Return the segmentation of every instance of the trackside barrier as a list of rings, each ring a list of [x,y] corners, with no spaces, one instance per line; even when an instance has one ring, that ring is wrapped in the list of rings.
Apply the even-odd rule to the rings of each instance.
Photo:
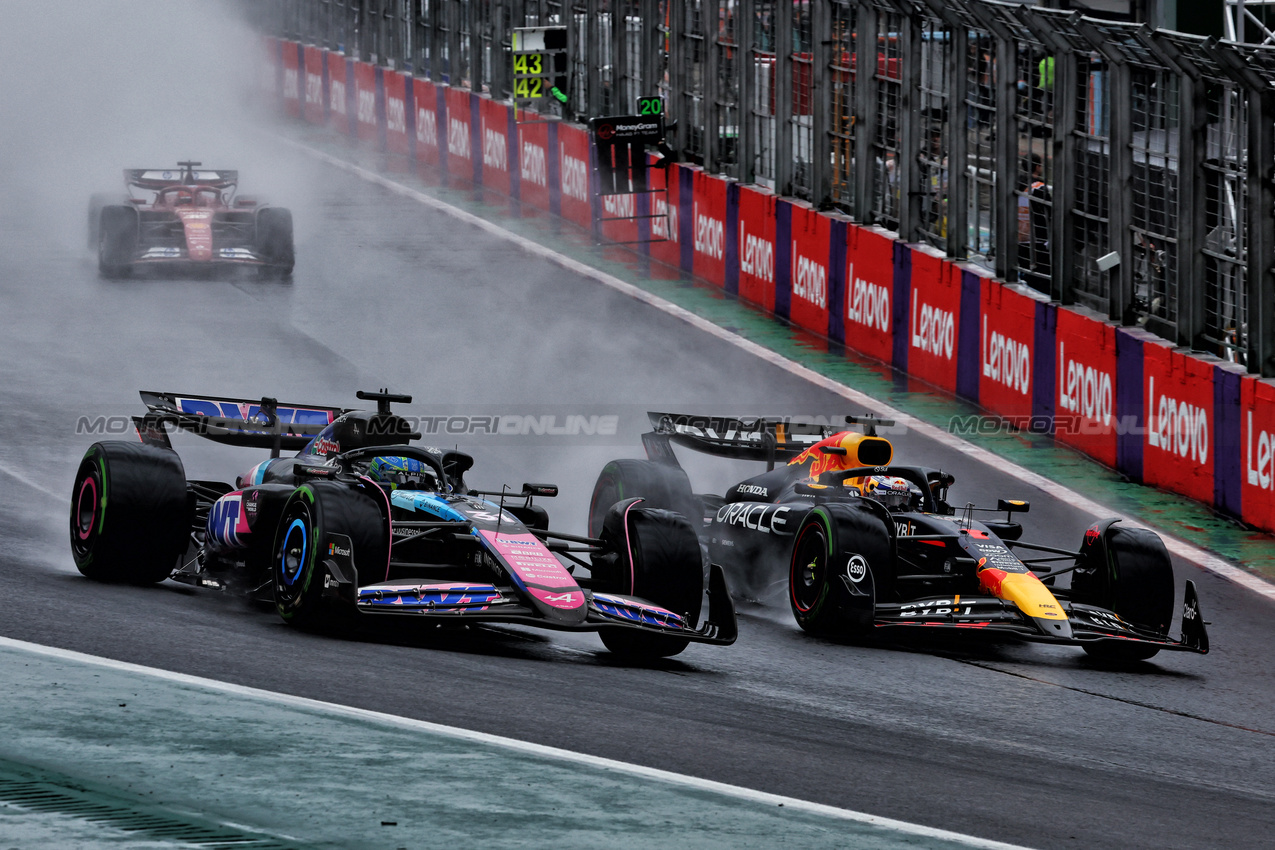
[[[589,135],[578,125],[517,119],[508,103],[289,41],[267,38],[260,82],[284,112],[391,153],[407,155],[439,179],[499,191],[531,209],[547,211],[589,229],[601,218],[653,214],[652,218],[600,224],[595,235],[616,241],[655,239],[634,249],[653,258],[652,276],[694,275],[777,317],[972,401],[1017,426],[1047,433],[1132,479],[1200,500],[1262,529],[1275,530],[1275,382],[1244,373],[1240,366],[1178,349],[1158,337],[1043,300],[1037,292],[1001,282],[884,231],[681,164],[651,169],[652,186],[668,193],[596,199]],[[991,423],[970,421],[953,428],[971,438]]]

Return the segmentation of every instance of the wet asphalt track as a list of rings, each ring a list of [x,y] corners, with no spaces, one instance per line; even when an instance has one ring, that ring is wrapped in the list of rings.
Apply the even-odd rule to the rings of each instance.
[[[75,573],[66,543],[65,512],[74,465],[93,437],[75,433],[78,417],[137,413],[139,388],[278,398],[283,401],[352,404],[355,390],[385,385],[417,396],[407,413],[615,411],[621,419],[619,440],[465,441],[479,458],[470,483],[484,487],[552,480],[564,493],[550,508],[555,527],[580,532],[595,472],[612,456],[636,456],[641,409],[832,414],[846,411],[838,400],[666,316],[420,207],[319,165],[292,162],[309,189],[297,205],[298,265],[292,282],[157,280],[100,281],[76,231],[0,206],[0,600],[0,635],[583,751],[989,838],[1041,847],[1257,847],[1275,834],[1275,647],[1272,605],[1186,563],[1176,563],[1178,582],[1196,580],[1215,649],[1208,657],[1167,652],[1129,672],[1099,669],[1077,650],[1022,646],[839,645],[806,637],[793,624],[783,599],[741,608],[740,641],[732,648],[693,647],[673,661],[638,670],[614,665],[595,637],[509,630],[426,638],[406,633],[345,643],[291,632],[268,610],[173,584],[147,589],[99,586]],[[1030,498],[1029,537],[1059,546],[1078,543],[1086,516],[917,437],[902,436],[896,454],[955,471],[960,499]],[[177,438],[190,476],[230,479],[263,455]],[[749,467],[694,460],[696,489],[719,491]]]

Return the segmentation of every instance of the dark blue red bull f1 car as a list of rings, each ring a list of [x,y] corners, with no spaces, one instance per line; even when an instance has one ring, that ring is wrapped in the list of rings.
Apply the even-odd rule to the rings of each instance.
[[[477,492],[464,483],[474,458],[460,451],[408,445],[419,436],[389,405],[411,399],[382,392],[358,394],[378,403],[375,411],[143,391],[147,414],[134,418],[140,442],[100,442],[89,448],[78,470],[72,495],[70,538],[75,563],[84,576],[105,581],[151,583],[172,579],[201,586],[269,595],[285,622],[337,634],[376,617],[404,617],[430,624],[513,623],[565,630],[597,630],[608,649],[628,656],[667,657],[682,651],[690,642],[730,644],[736,639],[735,613],[719,566],[706,568],[694,530],[684,517],[624,499],[609,507],[594,538],[549,531],[547,512],[533,500],[558,493],[552,485],[527,484],[509,493]],[[231,483],[188,479],[167,435],[171,425],[223,443],[271,450],[271,455]],[[708,618],[699,622],[705,589],[709,600]],[[577,565],[589,569],[588,578],[573,575]]]

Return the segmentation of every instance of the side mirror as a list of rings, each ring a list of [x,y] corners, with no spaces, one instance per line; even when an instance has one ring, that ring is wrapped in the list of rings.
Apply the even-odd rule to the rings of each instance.
[[[1005,511],[1010,514],[1017,512],[1020,513],[1027,513],[1030,509],[1030,503],[1023,500],[1014,500],[998,499],[997,510]]]
[[[523,483],[522,495],[526,496],[557,497],[559,490],[558,485],[530,483]]]

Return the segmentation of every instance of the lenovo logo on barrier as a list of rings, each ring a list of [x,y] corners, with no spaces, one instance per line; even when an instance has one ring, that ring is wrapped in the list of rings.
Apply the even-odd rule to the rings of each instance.
[[[488,167],[503,171],[508,171],[507,158],[507,145],[505,135],[485,126],[483,130],[483,161],[484,167]]]
[[[1256,464],[1254,462],[1253,437],[1254,433],[1253,420],[1253,413],[1250,409],[1247,413],[1248,421],[1248,433],[1246,459],[1247,484],[1265,489],[1275,489],[1275,438],[1270,432],[1263,430],[1258,432]]]
[[[346,84],[342,81],[332,80],[330,87],[330,107],[331,111],[342,116],[346,116]]]
[[[469,130],[469,124],[454,117],[449,116],[447,140],[449,154],[463,158],[470,159],[471,153]]]
[[[740,271],[758,278],[768,283],[774,283],[774,249],[773,242],[758,236],[746,233],[744,222],[739,223],[741,254]]]
[[[824,264],[797,254],[797,243],[794,239],[792,246],[793,284],[793,295],[821,308],[826,308],[827,298],[827,271]]]
[[[396,98],[391,98],[386,100],[387,122],[387,131],[394,133],[406,133],[407,129],[406,122],[406,117],[405,100]]]
[[[678,225],[678,210],[676,205],[669,205],[666,198],[658,196],[653,196],[653,215],[651,229],[654,237],[677,243],[679,238]]]
[[[921,302],[918,309],[918,293],[913,292],[913,298],[911,324],[911,346],[920,350],[949,360],[953,358],[955,339],[955,322],[954,313]]]
[[[890,330],[890,292],[887,287],[876,284],[855,276],[853,262],[848,268],[848,277],[851,282],[846,315],[847,320],[884,333]]]
[[[437,117],[435,111],[421,107],[417,109],[416,126],[416,137],[418,142],[434,148],[438,147],[437,124]]]
[[[376,124],[375,92],[370,90],[357,90],[357,107],[356,118],[359,123],[368,124]]]
[[[988,334],[988,318],[983,316],[982,375],[1024,395],[1028,395],[1031,375],[1031,354],[1029,346],[994,331]]]
[[[1204,408],[1163,395],[1157,399],[1154,388],[1154,375],[1148,378],[1147,421],[1148,441],[1149,445],[1190,460],[1200,465],[1207,463],[1209,435],[1208,418]]]
[[[636,216],[635,196],[627,194],[623,195],[603,195],[602,204],[605,214],[610,217],[631,218]]]
[[[320,74],[306,73],[305,100],[306,104],[322,105],[322,78]]]
[[[588,200],[588,176],[586,164],[583,160],[565,154],[565,146],[560,143],[560,150],[562,158],[562,193],[569,197],[582,202]]]
[[[715,259],[722,259],[724,255],[724,223],[710,217],[702,215],[698,212],[697,203],[694,207],[694,250]]]
[[[548,186],[547,159],[545,148],[525,140],[522,145],[522,154],[520,164],[520,174],[522,180],[534,185],[544,187]]]
[[[295,100],[299,98],[299,74],[297,69],[293,68],[285,68],[284,74],[283,95],[285,99]]]
[[[1113,380],[1110,374],[1066,358],[1064,343],[1059,341],[1059,409],[1079,414],[1093,421],[1100,421],[1105,425],[1109,424],[1114,412],[1113,405]]]

